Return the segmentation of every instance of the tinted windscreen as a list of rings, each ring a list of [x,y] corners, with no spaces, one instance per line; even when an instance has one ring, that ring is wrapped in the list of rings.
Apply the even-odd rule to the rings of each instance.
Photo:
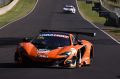
[[[37,37],[37,38],[33,40],[33,42],[36,46],[38,49],[54,49],[58,47],[62,47],[70,45],[70,41],[69,36],[62,35],[52,34],[51,35],[49,34],[50,35],[44,34]]]

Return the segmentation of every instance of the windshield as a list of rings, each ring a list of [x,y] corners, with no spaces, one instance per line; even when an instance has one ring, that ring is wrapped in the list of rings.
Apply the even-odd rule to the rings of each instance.
[[[68,6],[65,8],[74,8],[72,6]]]
[[[62,47],[70,45],[70,41],[69,36],[65,35],[55,34],[40,34],[37,38],[32,41],[32,43],[34,43],[38,49],[54,49],[58,47]]]
[[[67,8],[73,8],[73,6],[69,5],[64,6]]]

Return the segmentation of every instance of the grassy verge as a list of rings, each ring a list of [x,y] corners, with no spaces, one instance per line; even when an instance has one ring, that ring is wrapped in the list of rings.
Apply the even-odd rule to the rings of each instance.
[[[115,29],[110,29],[112,30],[104,30],[112,36],[119,41],[120,41],[120,30],[118,29],[119,30]]]
[[[116,33],[120,33],[120,30],[111,30],[111,32]]]
[[[84,16],[86,18],[92,22],[95,23],[99,24],[97,23],[101,24],[104,24],[106,20],[105,18],[101,17],[99,17],[99,13],[95,12],[97,11],[92,11],[92,8],[93,4],[86,4],[86,2],[81,0],[82,1],[79,0],[78,3],[80,11],[82,11],[82,13]]]
[[[36,0],[20,0],[16,6],[11,10],[5,14],[0,16],[0,27],[1,27],[6,24],[8,24],[8,23],[16,20],[28,14],[33,8],[36,2]]]

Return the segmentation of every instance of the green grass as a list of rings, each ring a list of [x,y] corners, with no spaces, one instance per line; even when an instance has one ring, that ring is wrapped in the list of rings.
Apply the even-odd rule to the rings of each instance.
[[[113,31],[109,31],[115,33],[120,33],[120,30],[111,30]]]
[[[7,24],[20,18],[28,14],[33,8],[36,2],[36,0],[20,0],[16,6],[11,10],[5,14],[0,16],[0,27]]]
[[[104,24],[106,20],[104,17],[99,17],[99,13],[95,12],[97,11],[92,11],[92,8],[93,4],[86,4],[85,1],[81,1],[79,0],[78,3],[80,11],[81,11],[85,18],[86,18],[92,22],[95,23],[100,24]],[[97,1],[98,0],[96,0],[96,1]]]

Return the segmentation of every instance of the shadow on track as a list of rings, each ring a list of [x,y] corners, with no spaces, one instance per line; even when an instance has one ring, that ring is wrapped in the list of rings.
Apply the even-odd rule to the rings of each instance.
[[[116,76],[116,77],[120,79],[120,75]]]
[[[46,67],[44,65],[36,64],[21,64],[9,63],[0,63],[0,68],[41,68]]]
[[[60,67],[53,66],[49,66],[41,64],[22,64],[8,63],[0,63],[0,68],[42,68],[55,69],[74,69],[74,68]]]
[[[119,44],[114,41],[113,41],[110,39],[86,39],[88,40],[94,44],[99,45],[104,45],[113,46],[111,45],[117,46],[115,45],[119,46]]]
[[[16,45],[22,41],[24,39],[22,38],[11,37],[7,37],[5,38],[0,38],[0,47],[3,46]]]
[[[64,12],[60,11],[62,12],[56,12],[56,14],[66,15],[65,14],[67,15],[70,14],[75,15],[72,13],[68,12]]]

